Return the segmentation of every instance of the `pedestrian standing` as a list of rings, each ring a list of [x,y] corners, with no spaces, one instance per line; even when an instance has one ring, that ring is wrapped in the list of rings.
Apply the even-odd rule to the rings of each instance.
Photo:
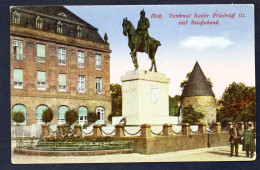
[[[232,157],[233,155],[234,149],[235,147],[235,154],[238,158],[238,147],[240,146],[238,146],[241,140],[241,137],[240,132],[236,124],[235,125],[234,123],[233,128],[230,129],[230,137],[229,141],[231,145],[231,151],[230,156]]]
[[[249,151],[250,153],[250,157],[252,158],[254,156],[255,148],[255,136],[254,131],[251,124],[249,124],[247,129],[245,131],[243,136],[244,138],[244,144],[246,152],[246,156],[249,157]]]

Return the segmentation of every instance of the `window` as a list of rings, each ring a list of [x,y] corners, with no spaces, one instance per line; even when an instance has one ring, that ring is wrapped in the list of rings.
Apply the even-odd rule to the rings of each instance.
[[[24,122],[18,124],[22,125],[26,125],[26,118],[27,120],[26,111],[26,107],[25,106],[21,104],[19,104],[15,105],[12,109],[12,112],[16,112],[20,111],[23,112],[25,118]],[[15,125],[18,123],[14,122]]]
[[[63,24],[59,21],[58,20],[57,27],[57,33],[62,33],[62,26]]]
[[[57,14],[64,17],[68,17],[67,16],[65,13],[61,12],[60,12]]]
[[[84,52],[82,51],[78,51],[78,67],[83,68],[84,68],[85,60]]]
[[[66,92],[66,74],[59,74],[59,91],[64,92]]]
[[[14,59],[18,61],[22,61],[23,57],[23,42],[18,40],[13,40],[13,49]]]
[[[80,75],[79,77],[78,75],[78,92],[85,93],[85,76]]]
[[[43,29],[43,20],[38,16],[37,15],[36,22],[36,28],[41,29]]]
[[[101,70],[101,63],[102,65],[101,55],[100,54],[96,54],[96,70]]]
[[[36,123],[38,124],[42,124],[42,115],[44,110],[48,109],[49,108],[45,105],[39,105],[36,110],[37,114],[36,119]]]
[[[105,124],[105,111],[103,107],[97,107],[96,109],[96,113],[98,118],[96,123],[99,124]]]
[[[38,90],[45,90],[46,88],[46,73],[42,71],[37,71],[37,84]]]
[[[58,55],[59,65],[66,65],[66,49],[61,47],[59,48],[58,49]]]
[[[102,94],[102,78],[98,77],[96,79],[96,93],[98,94]]]
[[[83,124],[88,123],[87,118],[88,109],[86,107],[82,106],[83,107],[79,107],[78,110],[78,124],[85,125]]]
[[[77,37],[81,37],[82,35],[82,30],[80,26],[77,26]]]
[[[12,16],[12,19],[13,23],[20,24],[20,14],[16,11],[15,10]]]
[[[37,62],[41,63],[45,63],[45,45],[41,44],[37,44]]]
[[[14,88],[21,89],[23,88],[23,70],[21,69],[14,69],[14,74],[13,72],[14,78]]]
[[[70,109],[66,106],[60,106],[58,110],[58,124],[62,124],[66,123],[65,118],[65,116],[66,112]]]

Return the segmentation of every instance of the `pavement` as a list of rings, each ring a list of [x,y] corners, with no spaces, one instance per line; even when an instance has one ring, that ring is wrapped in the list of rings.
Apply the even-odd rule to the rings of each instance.
[[[12,163],[15,164],[40,164],[71,163],[114,163],[145,162],[193,162],[216,161],[253,161],[256,159],[256,155],[252,158],[246,157],[245,151],[242,151],[242,145],[239,146],[239,153],[238,157],[230,157],[230,147],[227,146],[223,147],[207,148],[191,150],[179,151],[165,153],[161,154],[145,155],[136,153],[126,154],[113,154],[109,155],[89,156],[80,156],[80,160],[78,156],[60,156],[56,157],[52,156],[37,156],[19,155],[13,153],[13,149],[15,146],[15,141],[12,141]]]

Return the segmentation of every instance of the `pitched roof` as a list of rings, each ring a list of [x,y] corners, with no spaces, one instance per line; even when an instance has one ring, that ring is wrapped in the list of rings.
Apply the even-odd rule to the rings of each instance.
[[[102,43],[104,43],[104,41],[101,37],[98,32],[98,29],[93,26],[82,19],[64,7],[62,6],[14,6],[16,7],[11,7],[11,14],[15,11],[22,15],[21,16],[20,22],[20,26],[26,27],[29,25],[33,27],[35,27],[35,19],[39,16],[42,20],[43,18],[43,29],[41,30],[56,32],[56,25],[59,21],[63,24],[62,33],[63,35],[77,37],[77,27],[80,26],[82,30],[82,33],[81,38],[84,39]]]
[[[211,96],[215,97],[214,92],[213,94],[212,88],[209,84],[206,77],[205,76],[198,62],[196,62],[194,67],[191,73],[189,78],[188,79],[187,83],[183,90],[182,95],[182,97],[199,96]]]
[[[37,13],[43,14],[64,20],[70,21],[81,24],[83,23],[85,26],[91,29],[98,30],[98,29],[88,23],[64,7],[62,6],[19,6],[18,8],[26,10]],[[58,14],[63,13],[66,15],[66,17]],[[15,8],[17,8],[16,6]]]

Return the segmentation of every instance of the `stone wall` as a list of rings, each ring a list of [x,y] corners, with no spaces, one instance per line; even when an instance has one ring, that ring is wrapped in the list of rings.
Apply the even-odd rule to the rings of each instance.
[[[136,149],[133,150],[137,152],[145,154],[155,154],[168,152],[186,150],[196,149],[203,148],[211,147],[224,146],[228,146],[229,144],[229,136],[228,131],[224,133],[200,134],[184,135],[164,136],[166,137],[160,136],[158,136],[141,140],[140,140],[136,143],[137,145]]]
[[[223,132],[221,133],[211,133],[207,134],[209,135],[209,147],[216,147],[226,145],[230,145],[229,140],[230,135],[229,132]]]
[[[214,122],[216,122],[216,101],[214,97],[210,96],[193,96],[191,97],[184,97],[181,102],[181,106],[182,108],[186,107],[191,106],[197,111],[201,112],[204,114],[204,118],[200,121],[207,123],[206,124]]]
[[[135,153],[146,154],[155,154],[171,152],[185,150],[189,150],[202,148],[213,147],[224,146],[228,146],[229,144],[229,134],[228,132],[225,132],[221,133],[200,134],[182,135],[161,136],[145,137],[136,136],[114,137],[88,137],[90,138],[94,138],[98,141],[133,141],[133,150]]]

